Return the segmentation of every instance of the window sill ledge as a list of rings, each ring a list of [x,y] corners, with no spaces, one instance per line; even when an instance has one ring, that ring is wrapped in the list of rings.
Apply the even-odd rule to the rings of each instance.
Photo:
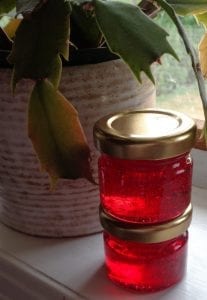
[[[106,278],[104,266],[104,258],[102,236],[98,234],[80,238],[49,239],[33,237],[16,232],[0,224],[0,262],[1,266],[0,271],[0,298],[6,299],[37,300],[46,299],[51,300],[66,299],[115,300],[133,300],[137,299],[137,294],[129,292],[114,285]],[[207,196],[207,190],[195,187],[193,187],[192,200],[194,204],[194,211],[193,220],[190,230],[188,268],[186,276],[178,285],[161,292],[145,295],[141,295],[142,300],[172,300],[176,299],[189,300],[205,300],[207,293],[206,276],[207,278],[207,259],[205,250],[207,247],[207,239],[203,238],[207,235],[207,204],[206,200]]]

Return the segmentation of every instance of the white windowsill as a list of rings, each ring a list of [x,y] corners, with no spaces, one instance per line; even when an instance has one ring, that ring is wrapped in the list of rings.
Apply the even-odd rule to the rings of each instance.
[[[142,295],[138,295],[117,287],[106,278],[104,266],[104,256],[102,238],[101,234],[92,235],[87,237],[69,239],[55,239],[39,238],[30,236],[16,232],[0,224],[0,299],[7,300],[57,300],[61,299],[68,300],[80,299],[103,300],[175,300],[179,299],[186,300],[207,300],[207,286],[206,282],[207,274],[207,258],[206,254],[207,244],[207,190],[193,186],[192,199],[194,206],[193,222],[190,228],[188,267],[187,273],[182,282],[172,288],[156,293]],[[194,166],[200,162],[204,162],[200,152],[194,152]],[[194,181],[198,182],[200,177],[203,185],[207,180],[207,176],[194,174]],[[207,164],[207,153],[204,153]],[[207,168],[203,168],[205,172]]]

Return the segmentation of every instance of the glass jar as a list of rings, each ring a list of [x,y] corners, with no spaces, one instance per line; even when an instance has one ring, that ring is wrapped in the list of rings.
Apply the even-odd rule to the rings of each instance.
[[[102,153],[99,160],[99,180],[101,204],[106,212],[112,216],[123,221],[145,224],[154,224],[171,220],[181,215],[189,204],[191,197],[192,165],[192,160],[189,152],[194,144],[196,132],[196,127],[194,121],[185,115],[171,111],[147,109],[149,110],[142,110],[128,111],[107,116],[98,121],[95,125],[94,130],[94,138],[96,146]]]
[[[139,225],[135,227],[135,223],[130,227],[118,222],[114,219],[106,214],[101,210],[100,214],[101,222],[105,230],[104,232],[105,258],[108,276],[113,282],[126,288],[144,292],[157,291],[166,288],[179,282],[184,276],[186,268],[187,248],[188,234],[187,229],[190,223],[192,211],[191,205],[187,210],[179,217],[173,221],[160,225]]]
[[[182,214],[185,209],[189,204],[191,199],[192,160],[189,153],[184,153],[182,155],[167,159],[159,160],[128,160],[116,158],[104,154],[100,157],[99,162],[100,194],[101,202],[106,212],[121,220],[139,223],[155,223],[173,219]]]

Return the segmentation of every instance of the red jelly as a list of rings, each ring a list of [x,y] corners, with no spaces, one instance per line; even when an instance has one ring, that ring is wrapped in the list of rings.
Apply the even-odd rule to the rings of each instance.
[[[104,237],[106,261],[107,272],[110,279],[114,282],[127,288],[143,291],[155,291],[166,288],[176,283],[182,279],[186,269],[187,245],[188,236],[187,232],[173,239],[159,243],[150,243],[148,244],[129,241],[119,239],[105,232]]]
[[[114,282],[124,287],[144,292],[161,290],[170,286],[176,283],[182,279],[185,273],[186,266],[188,234],[187,230],[191,221],[192,209],[191,204],[181,216],[172,221],[151,226],[147,225],[138,225],[120,222],[106,214],[101,208],[100,215],[101,222],[104,228],[104,239],[106,263],[108,277]]]
[[[162,222],[173,219],[182,214],[190,202],[191,198],[192,160],[190,154],[186,153],[172,158],[160,160],[128,160],[116,158],[104,154],[100,157],[99,162],[100,195],[102,205],[107,213],[124,221],[140,223],[153,223]]]
[[[192,162],[189,152],[193,146],[196,133],[196,127],[194,121],[185,115],[171,111],[148,109],[150,110],[142,110],[128,111],[110,115],[103,118],[96,123],[94,129],[94,138],[96,147],[102,152],[99,162],[99,178],[101,203],[105,211],[112,216],[123,221],[144,224],[153,224],[165,222],[173,219],[182,214],[190,202],[191,194]]]
[[[104,231],[104,238],[107,270],[109,278],[116,283],[128,288],[141,291],[154,291],[162,289],[177,283],[184,275],[186,263],[187,241],[188,237],[187,230],[191,221],[192,208],[190,203],[191,193],[192,161],[189,153],[194,144],[196,133],[196,127],[194,121],[185,115],[171,111],[147,109],[122,112],[107,116],[98,121],[94,127],[94,138],[95,144],[102,154],[99,160],[99,178],[101,205],[100,210],[100,218]]]

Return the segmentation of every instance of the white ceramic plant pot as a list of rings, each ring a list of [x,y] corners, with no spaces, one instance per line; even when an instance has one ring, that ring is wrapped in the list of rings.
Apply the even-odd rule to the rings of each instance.
[[[63,237],[84,235],[97,232],[101,229],[98,216],[99,196],[98,187],[88,182],[84,179],[74,180],[59,180],[56,190],[51,191],[47,174],[41,173],[38,161],[30,141],[27,136],[27,115],[28,93],[32,86],[29,81],[23,81],[19,84],[15,96],[11,94],[10,85],[11,69],[0,69],[0,83],[1,87],[0,100],[0,204],[1,222],[19,231],[33,235],[53,237]],[[98,154],[93,146],[92,129],[94,122],[102,116],[110,113],[132,107],[153,107],[155,100],[155,89],[149,80],[143,77],[143,85],[138,84],[129,70],[120,60],[116,60],[97,64],[64,68],[60,89],[78,110],[82,124],[92,151],[93,167],[95,171]]]

